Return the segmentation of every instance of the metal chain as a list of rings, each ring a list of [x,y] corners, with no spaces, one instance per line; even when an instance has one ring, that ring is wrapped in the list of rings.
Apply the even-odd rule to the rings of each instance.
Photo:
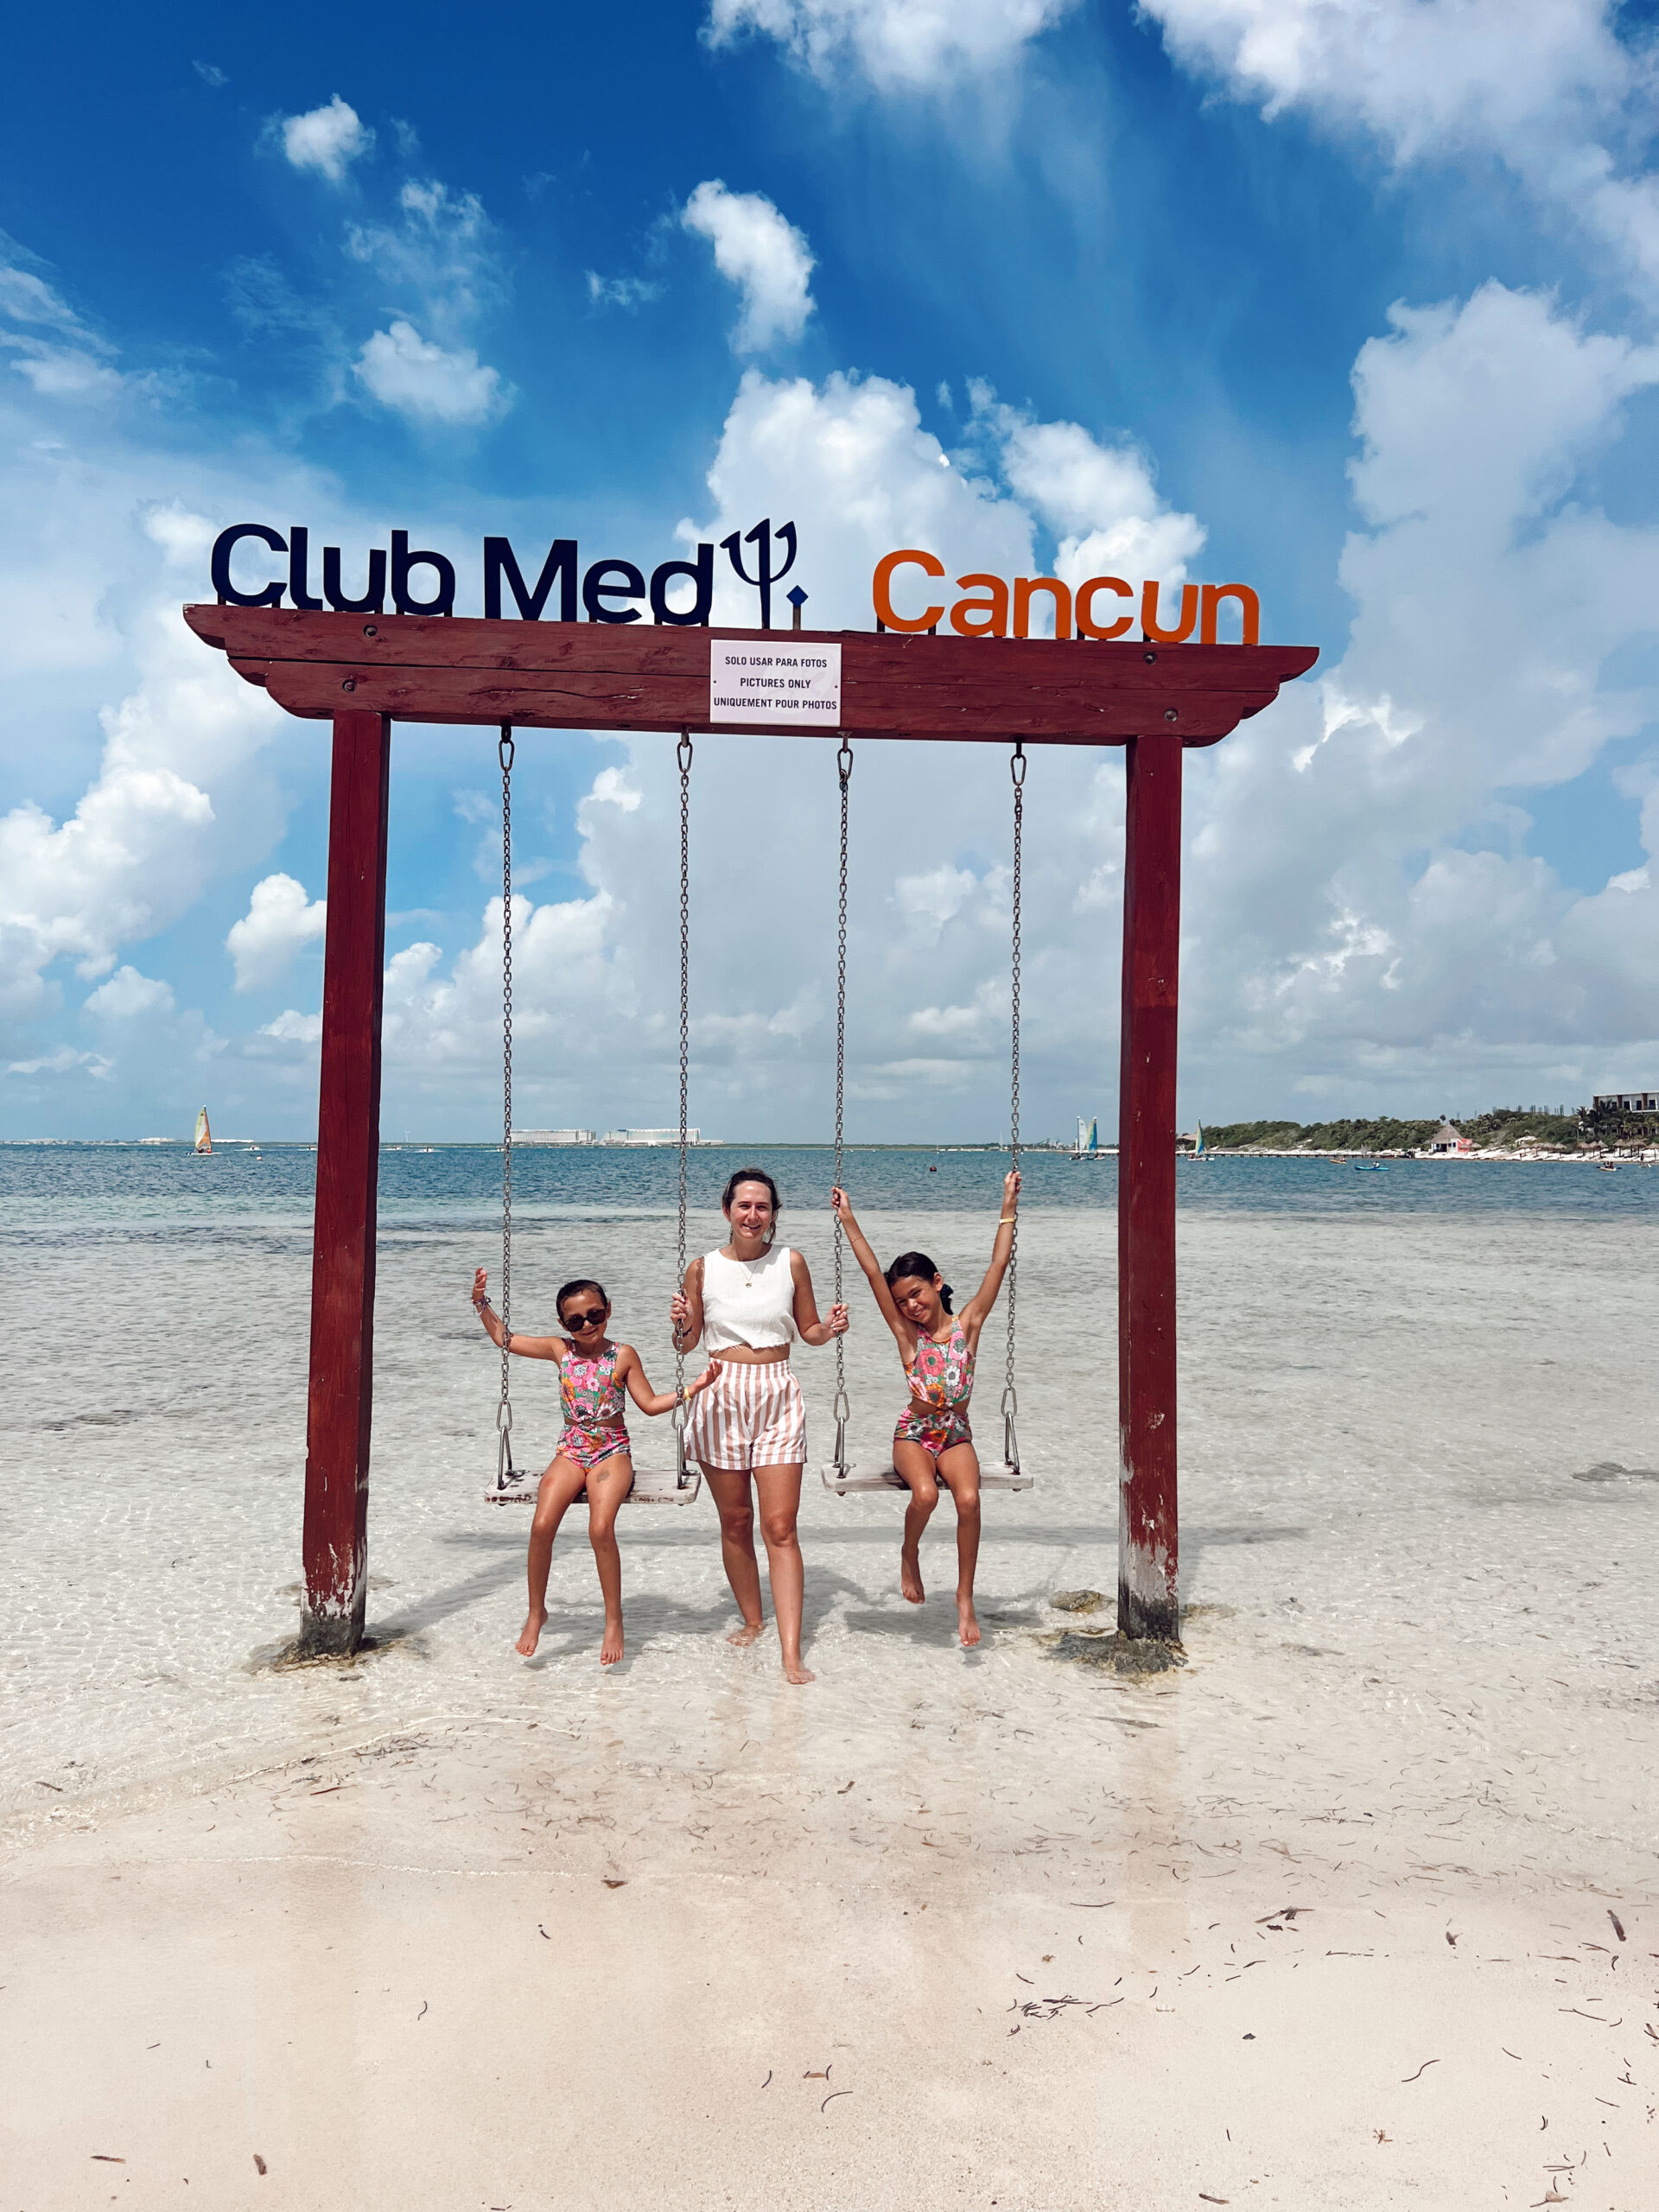
[[[688,731],[683,730],[676,752],[680,777],[679,950],[680,953],[678,1175],[676,1289],[683,1289],[687,1265],[687,1152],[689,1080],[689,801],[693,747]],[[678,1325],[674,1331],[676,1406],[673,1418],[677,1440],[677,1470],[682,1483],[684,1478],[684,1351]]]
[[[512,977],[511,776],[515,750],[512,725],[502,723],[498,750],[502,778],[503,979],[503,1115],[502,1162],[503,1212],[500,1299],[501,1342],[500,1399],[497,1419],[499,1443],[498,1487],[513,1477],[511,1446],[512,1419],[510,1393],[512,1125]]]
[[[1023,798],[1027,763],[1022,743],[1015,743],[1010,766],[1014,795],[1013,830],[1011,971],[1011,1091],[1010,1139],[1011,1168],[1018,1171],[1020,1151],[1020,1065],[1021,916]],[[1005,1459],[1017,1466],[1018,1451],[1014,1435],[1017,1395],[1014,1381],[1019,1224],[1017,1205],[1013,1224],[1007,1274],[1006,1376],[1001,1410],[1005,1420]]]
[[[842,734],[836,759],[840,791],[840,834],[837,926],[837,978],[834,1180],[837,1187],[842,1183],[845,1055],[849,785],[855,754],[849,740]],[[850,1414],[845,1384],[845,1336],[837,1334],[836,1340],[836,1392],[834,1413],[837,1431],[836,1463],[845,1464],[845,1425]],[[834,1267],[833,1304],[842,1303],[843,1263],[843,1234],[838,1213],[834,1220]]]

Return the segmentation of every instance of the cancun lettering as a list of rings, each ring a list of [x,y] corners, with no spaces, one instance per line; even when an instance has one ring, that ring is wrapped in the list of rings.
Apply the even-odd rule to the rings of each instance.
[[[987,572],[970,572],[955,579],[957,596],[946,610],[945,595],[934,588],[947,574],[944,562],[922,549],[900,549],[884,555],[873,572],[872,597],[879,626],[901,634],[932,632],[944,622],[957,635],[1027,638],[1033,634],[1033,607],[1052,614],[1054,638],[1106,640],[1128,637],[1135,626],[1137,600],[1140,632],[1150,644],[1218,643],[1223,604],[1235,604],[1242,644],[1255,645],[1259,640],[1260,606],[1255,590],[1242,583],[1180,585],[1177,608],[1157,580],[1146,580],[1139,588],[1114,575],[1092,577],[1073,588],[1056,576],[1018,577],[1009,582]],[[902,578],[901,594],[907,606],[919,597],[926,602],[917,613],[902,613],[893,604],[895,580],[903,569],[919,570],[926,583],[919,591],[914,575]]]

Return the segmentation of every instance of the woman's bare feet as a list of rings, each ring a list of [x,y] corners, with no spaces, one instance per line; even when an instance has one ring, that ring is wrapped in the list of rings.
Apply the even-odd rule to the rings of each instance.
[[[519,1654],[527,1657],[534,1655],[537,1648],[540,1636],[548,1618],[547,1608],[543,1606],[531,1611],[515,1648]]]
[[[925,1594],[920,1571],[918,1551],[901,1548],[901,1593],[907,1601],[918,1605],[925,1601]]]
[[[800,1660],[784,1658],[783,1669],[787,1681],[795,1686],[802,1686],[814,1681],[817,1675],[810,1670],[807,1669]]]
[[[613,1621],[607,1617],[600,1656],[601,1666],[611,1666],[619,1662],[624,1656],[624,1638],[623,1624],[620,1616]]]
[[[959,1641],[963,1647],[977,1646],[981,1640],[981,1632],[971,1594],[958,1594],[957,1602],[957,1609]]]
[[[753,1623],[744,1622],[727,1637],[727,1641],[733,1645],[741,1648],[747,1648],[752,1645],[761,1634],[764,1625],[763,1620]]]

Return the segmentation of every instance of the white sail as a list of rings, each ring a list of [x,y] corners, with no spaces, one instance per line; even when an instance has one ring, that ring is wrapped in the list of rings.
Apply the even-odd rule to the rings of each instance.
[[[195,1125],[194,1148],[198,1154],[210,1154],[213,1148],[207,1111],[205,1105],[199,1111]]]

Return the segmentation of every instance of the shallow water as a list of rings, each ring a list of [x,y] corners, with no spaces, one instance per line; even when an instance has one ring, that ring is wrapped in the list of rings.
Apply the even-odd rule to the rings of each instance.
[[[1344,1797],[1389,1787],[1432,1808],[1498,1790],[1535,1863],[1650,1857],[1652,1820],[1642,1764],[1659,1720],[1659,1599],[1644,1566],[1659,1530],[1659,1445],[1649,1373],[1658,1259],[1652,1173],[1447,1165],[1347,1179],[1319,1162],[1250,1161],[1181,1171],[1183,1580],[1195,1666],[1155,1725],[1176,1727],[1193,1789]],[[162,1790],[278,1756],[342,1715],[358,1734],[418,1718],[547,1712],[579,1733],[625,1715],[631,1757],[709,1759],[732,1717],[734,1682],[774,1683],[772,1642],[740,1658],[721,1639],[731,1618],[710,1505],[628,1510],[622,1522],[630,1657],[609,1679],[595,1665],[601,1613],[580,1515],[561,1535],[543,1653],[527,1668],[510,1650],[522,1617],[524,1512],[489,1509],[497,1359],[467,1304],[473,1266],[495,1263],[487,1151],[385,1155],[370,1526],[372,1656],[353,1668],[288,1672],[270,1664],[296,1626],[308,1300],[310,1154],[91,1147],[0,1151],[9,1385],[0,1415],[10,1478],[0,1505],[12,1599],[1,1630],[0,1802],[24,1821],[139,1785]],[[1116,1269],[1112,1168],[1033,1156],[1021,1241],[1020,1436],[1036,1491],[988,1497],[979,1590],[988,1643],[974,1656],[954,1644],[948,1505],[923,1554],[934,1601],[918,1612],[897,1597],[898,1500],[829,1497],[810,1470],[802,1522],[812,1692],[740,1723],[784,1732],[802,1772],[899,1770],[923,1724],[957,1742],[961,1783],[1014,1808],[1055,1788],[1055,1759],[1113,1758],[1130,1710],[1092,1673],[1054,1663],[1039,1645],[1055,1589],[1115,1587]],[[671,1157],[525,1154],[515,1268],[520,1326],[543,1324],[560,1279],[597,1273],[660,1386],[671,1263]],[[988,1247],[1001,1161],[991,1154],[850,1154],[847,1173],[878,1250],[924,1241],[958,1286],[973,1282]],[[903,1397],[894,1351],[859,1284],[847,1357],[858,1449],[879,1451]],[[516,1370],[518,1439],[550,1453],[558,1415],[550,1373]],[[815,1462],[827,1444],[833,1355],[800,1351]],[[694,1159],[692,1250],[719,1239],[712,1198],[731,1154]],[[829,1216],[800,1207],[787,1231],[829,1290]],[[981,1358],[980,1433],[995,1432],[1001,1332],[994,1321]],[[779,1153],[786,1192],[827,1182],[827,1155]],[[639,1458],[667,1451],[667,1425],[633,1418]]]
[[[46,1230],[50,1242],[74,1229],[214,1227],[252,1219],[309,1226],[315,1185],[315,1148],[297,1144],[221,1142],[210,1156],[181,1144],[0,1144],[0,1231]],[[1605,1174],[1587,1162],[1397,1161],[1380,1174],[1326,1159],[1217,1157],[1179,1164],[1177,1205],[1183,1214],[1243,1211],[1390,1219],[1405,1213],[1651,1221],[1659,1217],[1659,1169],[1632,1163]],[[675,1212],[678,1155],[671,1149],[527,1147],[513,1152],[515,1217],[606,1220]],[[927,1215],[996,1206],[1007,1155],[990,1149],[849,1147],[845,1157],[849,1185],[860,1205]],[[385,1146],[379,1157],[382,1225],[487,1222],[499,1218],[501,1162],[495,1146]],[[1067,1154],[1029,1150],[1020,1156],[1027,1207],[1090,1212],[1116,1208],[1118,1169],[1114,1156],[1074,1162]],[[828,1147],[754,1147],[780,1184],[787,1209],[825,1206],[835,1155]],[[728,1147],[709,1147],[688,1156],[689,1200],[713,1215],[726,1178],[752,1154]]]

